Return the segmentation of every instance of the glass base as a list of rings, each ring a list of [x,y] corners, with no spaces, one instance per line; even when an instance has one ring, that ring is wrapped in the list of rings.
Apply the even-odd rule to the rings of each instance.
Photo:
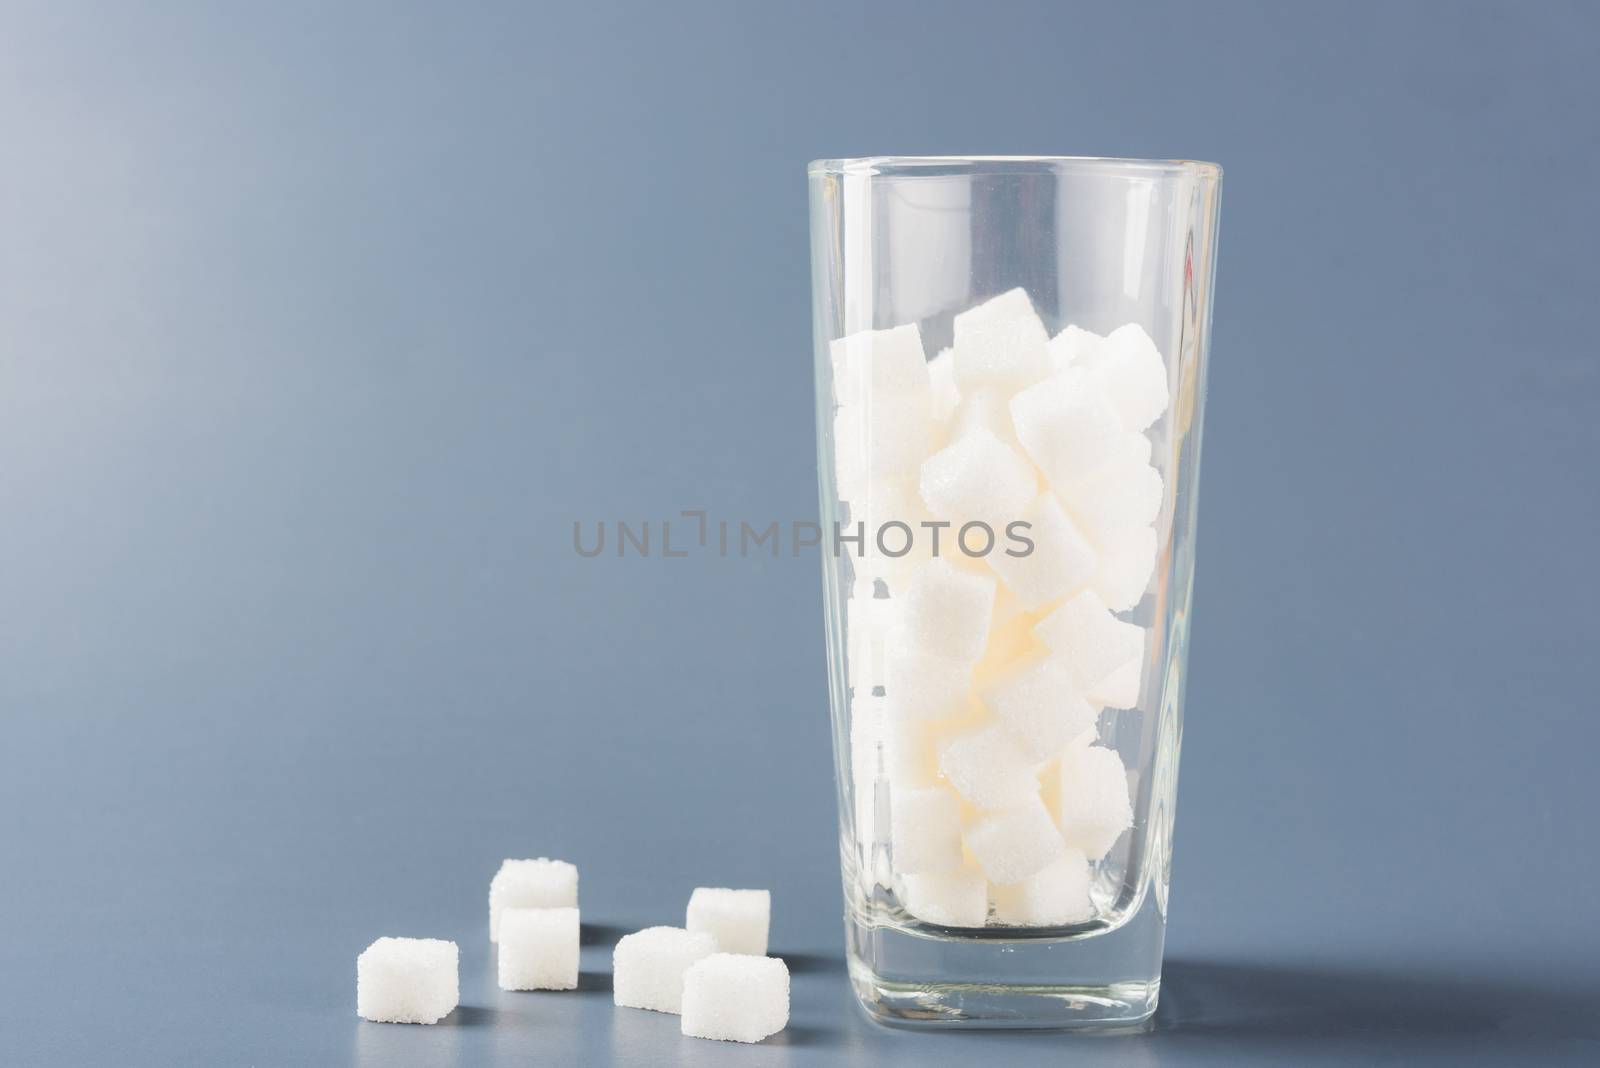
[[[851,980],[858,998],[868,1015],[886,1025],[919,1028],[1020,1029],[1068,1030],[1099,1033],[1136,1033],[1149,1030],[1159,997],[1159,979],[1148,983],[1129,982],[1105,986],[1016,986],[890,982],[852,961]]]
[[[887,1025],[916,1028],[1044,1029],[1107,1033],[1147,1031],[1159,1000],[1164,918],[1153,893],[1122,924],[1053,937],[1021,937],[1002,929],[961,934],[907,926],[880,913],[846,918],[848,970],[857,999],[870,1017]]]

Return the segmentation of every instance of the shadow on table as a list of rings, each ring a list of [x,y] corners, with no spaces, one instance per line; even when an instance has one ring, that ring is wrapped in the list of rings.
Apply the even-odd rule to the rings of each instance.
[[[1144,1038],[1155,1047],[1198,1049],[1213,1045],[1242,1059],[1254,1056],[1274,1063],[1315,1057],[1348,1058],[1449,1056],[1460,1061],[1520,1063],[1561,1058],[1596,1058],[1600,1037],[1600,990],[1526,984],[1491,975],[1279,966],[1270,964],[1201,962],[1178,959],[1166,961],[1155,1029]]]

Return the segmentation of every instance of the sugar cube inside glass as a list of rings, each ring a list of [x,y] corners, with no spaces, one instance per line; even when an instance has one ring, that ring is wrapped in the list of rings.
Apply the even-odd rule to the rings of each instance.
[[[986,386],[996,386],[1013,392],[1049,374],[1048,335],[1025,290],[1019,287],[1005,292],[955,316],[953,326],[956,383],[964,392]]]
[[[1097,553],[1079,526],[1066,512],[1052,493],[1046,492],[1038,495],[1016,519],[1029,523],[1024,536],[1032,543],[1031,549],[1019,545],[1016,550],[1020,555],[1012,556],[1010,540],[998,547],[986,558],[990,566],[1024,609],[1037,609],[1068,596],[1085,586],[1096,575]]]
[[[997,583],[994,578],[958,569],[941,556],[920,566],[908,583],[895,614],[895,624],[890,640],[894,647],[918,649],[926,653],[973,664],[982,656],[989,633]]]
[[[1061,836],[1068,845],[1082,850],[1089,860],[1099,860],[1108,853],[1120,835],[1132,825],[1133,817],[1126,771],[1119,755],[1113,750],[1097,745],[1083,748],[1072,747],[1063,752],[1061,759],[1058,813]]]
[[[1062,856],[1065,846],[1054,822],[1042,802],[1033,798],[1014,808],[985,814],[972,824],[965,836],[966,844],[991,882],[1005,884],[1021,881],[1048,867]]]
[[[901,904],[910,915],[925,922],[952,927],[980,927],[985,924],[988,911],[987,880],[980,870],[970,866],[955,872],[934,874],[908,874],[898,877],[896,885]]]
[[[991,885],[990,892],[996,922],[1017,926],[1053,926],[1085,922],[1093,916],[1093,908],[1089,892],[1090,871],[1087,859],[1081,850],[1065,846],[1058,860],[1027,878],[1015,883]]]
[[[962,798],[981,809],[1001,809],[1021,804],[1038,793],[1040,784],[1035,774],[1035,764],[1004,728],[995,723],[955,735],[943,742],[938,751],[940,773]]]
[[[963,863],[959,801],[954,794],[944,787],[893,790],[890,799],[892,863],[895,871],[903,873],[933,873],[957,870]]]
[[[980,698],[999,723],[1006,728],[1027,756],[1038,762],[1048,760],[1079,735],[1095,726],[1098,713],[1079,691],[1071,670],[1061,662],[1045,657],[1021,663],[980,691]]]

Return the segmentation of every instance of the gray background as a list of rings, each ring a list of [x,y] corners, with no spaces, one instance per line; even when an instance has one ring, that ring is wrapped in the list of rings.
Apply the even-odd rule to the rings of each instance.
[[[1595,784],[1596,415],[1596,8],[1581,4],[951,4],[779,5],[11,4],[0,8],[0,1061],[19,1064],[442,1064],[1049,1060],[1116,1064],[1588,1060],[1598,1058]],[[813,156],[1025,152],[1204,157],[1227,167],[1168,979],[1156,1032],[1135,1039],[903,1034],[864,1023],[843,983],[817,560],[579,560],[570,547],[572,520],[662,518],[696,507],[725,519],[815,516],[804,163]],[[620,931],[676,919],[694,884],[773,886],[776,947],[797,965],[794,1027],[759,1050],[678,1039],[675,1019],[610,1008],[604,970]],[[586,993],[542,996],[496,992],[484,940],[486,882],[502,856],[566,856],[583,869]],[[363,1024],[353,1014],[353,956],[385,932],[452,937],[463,943],[463,1009],[433,1030]]]

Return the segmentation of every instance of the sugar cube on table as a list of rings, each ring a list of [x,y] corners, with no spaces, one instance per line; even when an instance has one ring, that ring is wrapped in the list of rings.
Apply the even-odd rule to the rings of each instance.
[[[580,919],[577,907],[533,908],[511,907],[502,912],[497,953],[497,979],[501,989],[511,991],[542,990],[568,990],[577,988],[579,965]]]
[[[1089,860],[1100,860],[1111,849],[1122,832],[1132,826],[1132,812],[1126,771],[1117,752],[1101,746],[1069,748],[1061,756],[1058,816],[1062,839],[1070,846],[1082,850]]]
[[[982,927],[986,921],[988,909],[986,877],[975,867],[969,866],[955,872],[935,874],[909,874],[899,877],[896,883],[901,905],[912,916],[925,922],[952,927]]]
[[[490,941],[497,942],[501,911],[508,907],[576,907],[578,903],[578,869],[568,862],[546,858],[505,860],[491,881],[489,896]]]
[[[459,1003],[459,951],[456,942],[436,939],[383,937],[376,940],[357,957],[357,1013],[364,1019],[379,1022],[434,1024],[454,1010]]]
[[[985,814],[975,821],[966,831],[965,843],[991,882],[1005,884],[1021,881],[1048,867],[1062,856],[1065,848],[1061,835],[1045,806],[1035,797],[1015,807]]]
[[[899,647],[919,648],[927,653],[969,663],[975,662],[982,654],[988,637],[996,587],[995,579],[958,569],[942,558],[936,558],[919,567],[907,583],[895,615],[895,630],[890,640]]]
[[[1024,289],[1014,288],[953,317],[956,383],[963,392],[989,386],[1015,391],[1049,374],[1048,335]]]
[[[1075,325],[1069,325],[1049,341],[1048,354],[1053,371],[1057,373],[1076,363],[1088,364],[1096,359],[1105,341],[1104,337]]]
[[[1140,699],[1142,682],[1142,663],[1138,660],[1133,660],[1116,669],[1086,691],[1085,696],[1091,703],[1109,708],[1128,709],[1137,707]]]
[[[1056,660],[1040,658],[1019,665],[980,690],[979,697],[1028,758],[1039,763],[1048,760],[1073,740],[1095,726],[1098,712],[1081,694],[1070,669]]]
[[[686,930],[710,934],[716,939],[718,949],[722,952],[763,956],[767,953],[771,905],[771,891],[763,889],[734,889],[698,887],[692,893],[687,907]]]
[[[1085,922],[1094,916],[1089,891],[1090,883],[1088,861],[1082,851],[1071,847],[1064,847],[1062,854],[1056,861],[1027,878],[1015,883],[990,885],[990,894],[996,922],[1015,926],[1055,926]]]
[[[997,547],[987,558],[990,566],[1024,609],[1036,609],[1058,600],[1083,587],[1096,575],[1097,553],[1087,538],[1050,491],[1038,495],[1017,520],[1029,524],[1028,529],[1018,531],[1031,542],[1031,549],[1019,545],[1015,550],[1009,542]]]
[[[1092,375],[1075,368],[1069,368],[1013,396],[1010,405],[1014,427],[1024,450],[1053,486],[1060,487],[1078,482],[1115,456],[1125,433],[1117,412]]]
[[[639,1008],[668,1013],[679,1013],[682,1007],[684,974],[690,965],[717,952],[718,946],[713,935],[667,926],[656,926],[627,935],[618,942],[613,953],[613,985],[614,1003],[619,1006]]]
[[[918,327],[914,323],[883,330],[858,332],[829,342],[835,399],[840,406],[858,404],[879,396],[920,392],[926,393],[929,386],[929,371]]]
[[[1124,426],[1129,430],[1142,431],[1155,422],[1167,409],[1169,402],[1167,368],[1155,343],[1139,324],[1127,324],[1111,332],[1104,340],[1092,365],[1092,370],[1114,405]]]
[[[1154,570],[1158,551],[1158,538],[1155,530],[1149,525],[1107,533],[1103,536],[1090,586],[1112,612],[1128,611],[1139,603],[1147,590]]]
[[[1151,524],[1159,515],[1164,495],[1164,486],[1160,474],[1150,464],[1129,464],[1119,461],[1105,464],[1087,479],[1062,492],[1062,499],[1082,530],[1097,544],[1107,544],[1117,532]]]
[[[940,873],[959,869],[963,862],[960,809],[956,796],[942,786],[933,788],[895,790],[891,796],[891,842],[892,864],[895,871],[906,874]]]
[[[756,1043],[786,1028],[790,1011],[790,979],[786,964],[777,957],[720,952],[693,963],[685,973],[681,1025],[682,1035],[707,1039]]]
[[[891,641],[886,654],[884,682],[888,714],[896,720],[936,720],[956,717],[966,711],[971,695],[971,663],[927,653],[898,641]]]
[[[1037,493],[1037,478],[1029,461],[990,432],[980,428],[954,438],[949,445],[928,457],[921,467],[920,493],[931,514],[958,527],[969,522],[986,522],[998,537],[1004,534],[1007,524],[1017,519]]]
[[[939,746],[939,771],[960,796],[980,809],[1001,809],[1023,804],[1039,792],[1039,782],[1035,773],[1035,766],[1008,731],[995,723],[952,736]]]
[[[1034,631],[1064,665],[1070,669],[1080,691],[1091,700],[1090,691],[1115,670],[1143,657],[1145,632],[1142,627],[1116,618],[1096,593],[1086,590],[1068,599],[1034,626]]]

